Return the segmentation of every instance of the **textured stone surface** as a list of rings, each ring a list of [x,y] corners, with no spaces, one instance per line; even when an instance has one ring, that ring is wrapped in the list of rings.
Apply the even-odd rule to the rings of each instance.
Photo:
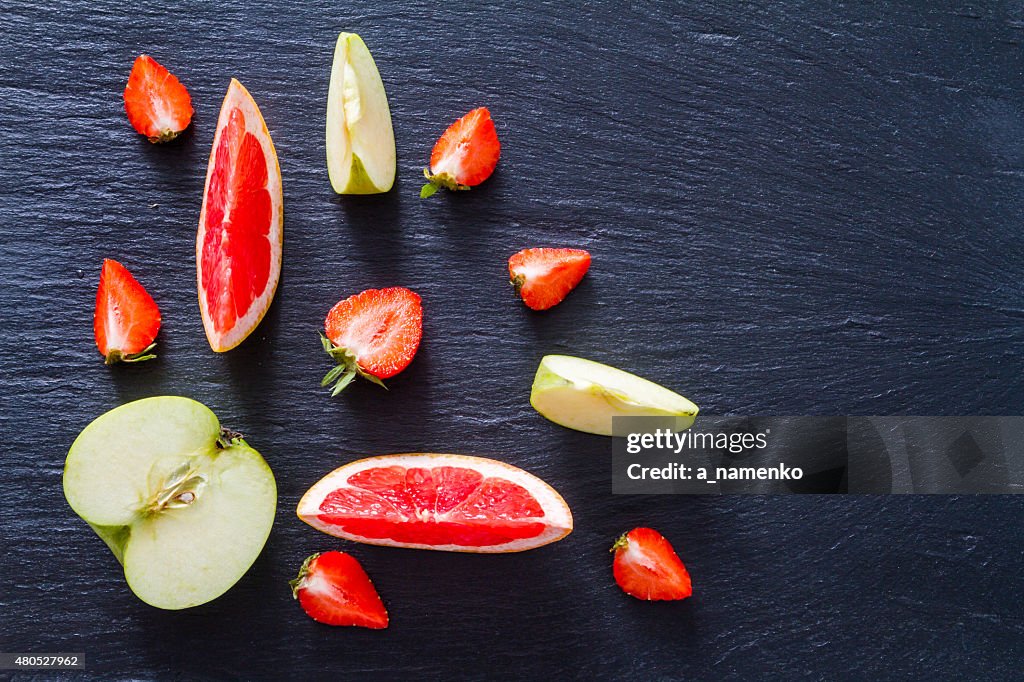
[[[0,41],[0,261],[5,280],[0,292],[0,471],[0,651],[86,651],[89,669],[105,678],[278,679],[338,675],[662,677],[946,677],[951,670],[992,680],[1019,674],[1023,632],[1024,505],[1016,498],[754,498],[612,497],[608,441],[548,425],[527,404],[532,373],[544,352],[569,352],[617,365],[680,390],[710,414],[1012,414],[1022,411],[1024,140],[1024,10],[1019,2],[868,7],[782,2],[771,8],[726,2],[654,9],[637,3],[274,3],[275,9],[241,3],[7,2]],[[249,575],[217,602],[185,613],[156,612],[130,595],[111,555],[64,503],[59,477],[68,445],[91,418],[125,401],[155,394],[182,394],[204,401],[262,452],[277,473],[281,506],[271,541]],[[576,513],[577,531],[562,543],[518,556],[471,556],[347,546],[364,563],[389,607],[393,626],[385,633],[329,629],[311,622],[292,601],[286,584],[307,554],[344,545],[301,524],[292,513],[299,497],[322,473],[357,456],[412,450],[454,451],[500,457],[540,475],[559,488]],[[194,236],[213,125],[230,76],[243,81],[263,110],[280,155],[285,193],[285,258],[278,298],[255,336],[227,356],[211,353],[203,336],[194,284]],[[396,190],[382,197],[336,198],[330,190],[321,142],[333,40],[340,29],[361,33],[378,62],[390,99],[400,153]],[[424,344],[413,365],[385,391],[363,384],[332,401],[317,385],[328,364],[315,334],[331,304],[366,287],[408,285],[425,298]],[[138,367],[105,368],[91,341],[91,315],[101,258],[119,258],[149,288],[164,312],[158,360]],[[416,198],[431,143],[451,120],[481,103],[491,107],[505,148],[497,173],[485,186],[464,195]],[[682,605],[645,604],[623,597],[611,581],[607,548],[618,533],[638,524],[653,525],[673,540],[692,571],[697,596]],[[135,54],[146,51],[172,69],[193,92],[194,127],[175,145],[153,147],[128,127],[119,97]],[[534,315],[512,299],[504,262],[513,251],[538,244],[589,248],[595,263],[583,284],[558,309]]]

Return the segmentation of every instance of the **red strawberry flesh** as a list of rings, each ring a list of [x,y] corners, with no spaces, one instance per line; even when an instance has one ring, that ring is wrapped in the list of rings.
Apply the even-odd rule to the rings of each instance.
[[[120,262],[105,258],[101,272],[94,315],[94,331],[96,343],[107,364],[119,361],[137,361],[149,359],[156,356],[147,355],[160,328],[161,316],[156,303],[144,288]]]
[[[668,540],[655,530],[643,527],[634,529],[620,537],[612,549],[614,553],[613,571],[616,582],[624,592],[641,600],[682,600],[692,595],[692,588],[689,574]]]
[[[401,286],[383,289],[370,289],[341,301],[332,308],[325,320],[324,350],[339,363],[324,378],[321,385],[334,384],[333,394],[337,396],[357,375],[383,386],[380,380],[395,376],[409,365],[416,354],[422,335],[422,309],[420,297],[414,292]]]
[[[189,93],[176,77],[149,55],[140,55],[135,61],[124,92],[124,104],[129,121],[137,132],[147,137],[153,143],[170,141],[187,128],[194,113]]]
[[[500,157],[500,144],[494,124],[489,111],[485,106],[471,111],[453,123],[436,142],[431,155],[429,172],[425,174],[430,184],[452,190],[467,189],[480,184],[492,175]]]
[[[385,629],[389,624],[388,614],[377,592],[365,571],[355,558],[343,552],[332,551],[313,555],[306,559],[296,579],[291,582],[294,596],[308,615],[318,622],[338,626],[355,626],[373,629]]]
[[[589,269],[591,257],[587,251],[579,249],[559,248],[534,248],[521,251],[509,258],[509,267],[510,279],[525,304],[533,310],[544,310],[559,304],[570,291],[576,287]]]

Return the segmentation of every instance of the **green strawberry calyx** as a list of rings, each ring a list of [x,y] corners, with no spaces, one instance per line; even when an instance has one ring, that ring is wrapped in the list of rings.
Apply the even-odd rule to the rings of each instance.
[[[470,190],[469,186],[457,182],[455,178],[449,173],[441,173],[432,175],[428,169],[424,168],[424,175],[428,182],[421,189],[420,194],[420,198],[427,198],[436,193],[439,189],[444,188],[452,191],[463,190]]]
[[[358,375],[386,389],[384,383],[377,377],[364,371],[359,365],[356,356],[349,350],[341,346],[337,346],[325,336],[320,334],[321,342],[324,351],[334,359],[338,364],[325,374],[321,382],[322,388],[333,384],[331,395],[336,396],[341,393]]]
[[[120,362],[132,363],[154,359],[158,356],[151,352],[155,347],[156,343],[154,342],[142,350],[136,353],[124,353],[117,349],[113,349],[108,352],[105,357],[105,364],[110,365]]]

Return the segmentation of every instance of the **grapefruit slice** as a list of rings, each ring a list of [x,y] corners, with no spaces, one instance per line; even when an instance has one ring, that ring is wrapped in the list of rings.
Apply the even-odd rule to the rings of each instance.
[[[232,79],[221,108],[208,166],[196,246],[198,292],[205,332],[213,351],[224,352],[237,346],[256,328],[271,304],[280,276],[283,230],[283,208],[281,176],[275,149],[260,110],[248,92],[236,79]]]
[[[569,507],[554,489],[534,475],[501,461],[461,455],[416,453],[380,456],[354,461],[331,472],[308,490],[298,504],[297,515],[307,524],[330,535],[370,544],[450,551],[493,553],[524,551],[560,540],[572,531],[573,521]]]

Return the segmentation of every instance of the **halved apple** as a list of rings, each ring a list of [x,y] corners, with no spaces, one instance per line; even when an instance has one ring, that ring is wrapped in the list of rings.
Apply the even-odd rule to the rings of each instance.
[[[263,458],[237,435],[222,429],[215,415],[201,403],[182,397],[156,397],[131,402],[101,415],[84,429],[68,451],[63,478],[65,496],[73,510],[95,530],[122,564],[129,587],[144,602],[163,609],[180,609],[203,604],[223,594],[243,576],[263,549],[275,516],[277,496],[275,478]]]
[[[330,180],[334,191],[340,194],[370,194],[387,192],[392,188],[396,173],[396,147],[389,107],[383,83],[372,56],[360,36],[343,32],[339,36],[336,44],[328,94],[326,129],[327,162]]]
[[[562,355],[548,355],[542,359],[535,376],[530,399],[533,406],[541,415],[560,425],[577,430],[602,435],[612,435],[612,417],[617,416],[663,416],[677,417],[677,429],[682,430],[691,426],[698,412],[698,407],[688,399],[646,379],[610,366],[581,358]]]

